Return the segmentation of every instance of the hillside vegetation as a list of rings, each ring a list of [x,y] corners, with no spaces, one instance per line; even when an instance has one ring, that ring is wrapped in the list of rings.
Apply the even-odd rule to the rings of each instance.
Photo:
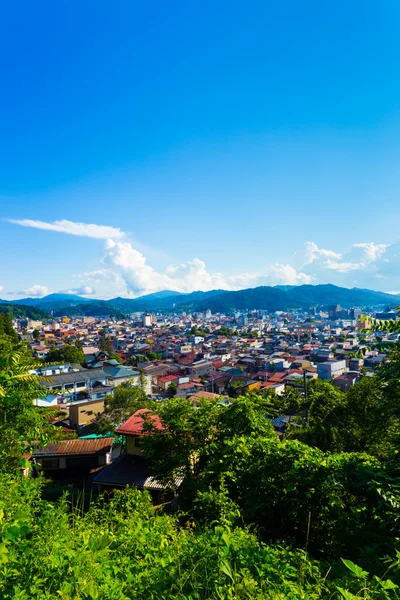
[[[24,317],[35,320],[43,320],[49,318],[49,314],[45,311],[41,309],[36,307],[6,303],[4,304],[0,303],[0,313],[9,314],[13,318]]]

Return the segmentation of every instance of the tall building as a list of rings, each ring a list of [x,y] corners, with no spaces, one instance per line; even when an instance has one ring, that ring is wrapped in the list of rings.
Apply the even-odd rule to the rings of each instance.
[[[153,322],[153,315],[152,315],[149,313],[145,313],[143,317],[143,327],[151,327]]]
[[[210,319],[212,315],[212,313],[210,309],[207,309],[204,313],[204,318],[206,319]]]

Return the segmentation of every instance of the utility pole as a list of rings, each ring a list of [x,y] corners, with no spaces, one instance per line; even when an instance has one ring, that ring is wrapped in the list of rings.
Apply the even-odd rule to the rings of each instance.
[[[307,383],[306,372],[307,371],[303,370],[303,384],[305,403],[305,421],[308,426],[309,423],[308,406],[307,404],[308,398]]]

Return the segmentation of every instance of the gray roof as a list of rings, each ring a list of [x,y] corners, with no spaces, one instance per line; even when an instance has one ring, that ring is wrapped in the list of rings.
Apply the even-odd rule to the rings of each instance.
[[[103,369],[88,369],[77,372],[66,373],[53,376],[45,378],[49,380],[44,382],[45,387],[51,387],[55,385],[62,385],[80,382],[83,381],[89,381],[102,380],[107,379],[107,375]]]
[[[106,366],[102,369],[107,376],[112,379],[123,378],[133,377],[139,375],[139,371],[134,370],[131,368],[123,365],[117,366],[119,367],[113,366]]]

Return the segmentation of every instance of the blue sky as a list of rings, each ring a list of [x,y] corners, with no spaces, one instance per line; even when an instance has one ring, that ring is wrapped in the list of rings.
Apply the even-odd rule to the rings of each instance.
[[[0,204],[1,297],[8,299],[74,289],[89,296],[139,295],[167,287],[183,291],[221,287],[234,289],[264,284],[330,283],[391,291],[400,291],[399,199],[400,79],[399,3],[394,0],[326,3],[318,1],[178,2],[97,1],[54,3],[5,0],[0,7],[0,80]]]

